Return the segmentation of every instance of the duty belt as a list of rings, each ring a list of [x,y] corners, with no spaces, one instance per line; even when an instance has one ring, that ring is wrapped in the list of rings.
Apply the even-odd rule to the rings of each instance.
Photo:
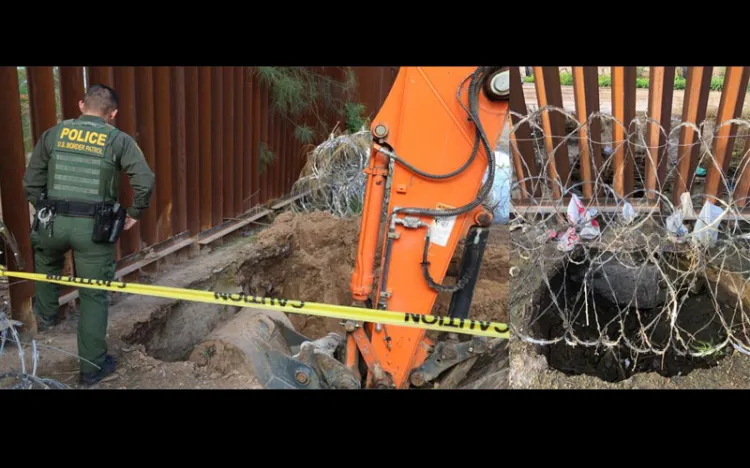
[[[53,209],[54,213],[58,215],[65,215],[77,217],[94,217],[98,209],[104,205],[103,203],[82,202],[54,200],[48,200],[43,204],[47,207]]]

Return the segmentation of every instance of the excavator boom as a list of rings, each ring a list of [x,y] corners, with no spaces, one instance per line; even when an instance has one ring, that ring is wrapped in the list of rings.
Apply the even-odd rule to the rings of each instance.
[[[403,67],[371,128],[373,138],[357,259],[350,287],[355,300],[364,301],[377,308],[430,315],[439,290],[454,293],[451,316],[466,318],[492,215],[485,203],[492,185],[495,143],[506,120],[509,88],[507,67]],[[423,363],[435,344],[425,339],[425,330],[367,324],[349,334],[347,350],[357,347],[361,356],[367,356],[367,386],[404,388],[409,386],[411,373]],[[481,244],[479,249],[465,248],[463,267],[456,286],[446,287],[441,284],[459,242],[471,231],[472,244]],[[375,259],[379,239],[382,252],[379,261],[380,276],[375,277]],[[349,356],[346,364],[357,371],[358,361]],[[414,381],[422,380],[422,375],[416,375]]]

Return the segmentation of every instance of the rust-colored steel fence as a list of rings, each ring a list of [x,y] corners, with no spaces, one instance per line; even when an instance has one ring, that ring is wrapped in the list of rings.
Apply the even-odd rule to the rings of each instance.
[[[511,69],[511,107],[513,126],[511,144],[516,184],[513,193],[513,207],[534,207],[547,212],[567,207],[564,194],[575,188],[585,205],[596,206],[612,196],[602,193],[605,185],[614,192],[614,197],[638,199],[638,208],[650,210],[668,200],[677,205],[685,191],[712,201],[731,194],[730,202],[744,209],[750,186],[750,170],[744,170],[745,162],[730,165],[739,129],[748,125],[734,120],[742,117],[750,75],[750,67],[726,67],[723,76],[714,76],[715,67],[685,67],[684,90],[675,90],[676,67],[649,67],[647,78],[637,76],[636,67],[611,67],[610,93],[602,93],[597,67],[569,67],[570,86],[562,86],[559,67],[532,67],[533,83],[525,83],[520,68]],[[575,156],[569,154],[569,143],[575,139],[578,150]],[[738,144],[750,149],[750,137],[746,134]],[[647,80],[648,89],[637,89],[637,80]],[[606,120],[611,128],[606,138],[602,126]],[[696,176],[699,162],[708,173]],[[703,127],[705,119],[713,116],[712,127]],[[536,112],[540,120],[537,124],[527,117]],[[601,96],[612,97],[609,103],[600,102]],[[547,200],[546,206],[538,201],[543,198]],[[536,103],[528,98],[534,94]]]
[[[270,90],[251,67],[59,67],[60,108],[63,120],[80,115],[78,104],[84,93],[84,83],[103,83],[116,88],[121,101],[115,124],[136,139],[157,179],[150,207],[135,228],[123,233],[118,245],[118,276],[133,278],[141,268],[154,268],[154,259],[176,252],[184,256],[191,246],[213,242],[254,216],[260,207],[270,207],[287,194],[304,166],[309,145],[302,144],[295,136],[295,124],[273,106],[270,99]],[[2,218],[17,240],[25,258],[25,271],[34,271],[30,241],[30,215],[22,185],[26,162],[17,67],[0,67],[0,198],[2,202]],[[57,123],[54,67],[28,67],[27,72],[29,111],[34,145],[42,132]],[[374,116],[388,92],[397,72],[391,68],[353,67],[358,79],[357,94],[366,105],[366,113]],[[34,286],[31,282],[11,282],[10,299],[13,315],[23,321],[29,320]],[[330,110],[322,117],[329,129],[342,128],[343,115]],[[132,190],[126,176],[122,174],[121,197],[127,207],[132,201]],[[320,67],[322,73],[334,80],[345,79],[342,70],[336,67]],[[61,305],[77,298],[75,289],[62,290]],[[262,145],[273,154],[272,162],[262,166]],[[65,274],[75,273],[69,254]],[[7,256],[9,268],[17,268],[11,256]]]

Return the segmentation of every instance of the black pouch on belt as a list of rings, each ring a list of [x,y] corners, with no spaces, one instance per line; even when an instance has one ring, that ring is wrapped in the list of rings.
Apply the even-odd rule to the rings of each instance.
[[[115,216],[114,207],[110,204],[102,204],[96,208],[94,216],[94,226],[92,236],[92,241],[95,243],[109,243],[112,231],[114,226]]]

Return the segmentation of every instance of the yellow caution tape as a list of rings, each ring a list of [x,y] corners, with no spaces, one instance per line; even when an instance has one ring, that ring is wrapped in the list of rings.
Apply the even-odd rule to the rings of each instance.
[[[398,326],[403,326],[431,330],[509,339],[509,327],[504,323],[442,317],[413,313],[407,313],[309,302],[225,292],[197,290],[154,285],[98,280],[68,276],[48,275],[33,273],[9,271],[0,266],[0,276],[5,276],[70,286],[72,283],[80,287],[188,301],[262,309],[276,309],[286,312]]]

